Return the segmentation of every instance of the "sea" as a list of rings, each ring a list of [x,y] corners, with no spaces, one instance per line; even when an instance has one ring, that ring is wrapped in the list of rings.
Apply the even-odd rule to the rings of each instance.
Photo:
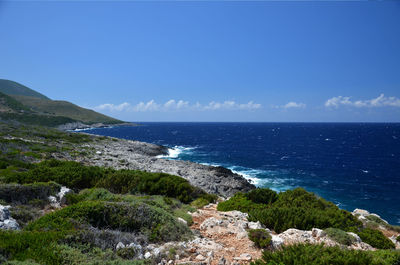
[[[390,223],[396,225],[400,225],[400,123],[210,123],[140,122],[138,126],[118,126],[106,128],[97,128],[86,130],[87,133],[141,141],[162,145],[169,147],[169,154],[163,158],[172,159],[187,160],[213,166],[223,166],[243,176],[258,187],[267,187],[278,192],[298,187],[302,187],[334,203],[340,208],[352,211],[358,207],[379,215]]]

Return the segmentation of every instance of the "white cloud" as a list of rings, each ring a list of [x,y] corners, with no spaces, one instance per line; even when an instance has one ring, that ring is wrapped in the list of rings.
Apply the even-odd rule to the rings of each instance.
[[[291,108],[305,108],[306,106],[307,105],[303,103],[289,102],[287,104],[282,107],[286,109]]]
[[[110,104],[103,104],[96,107],[95,108],[95,109],[100,110],[117,111],[126,111],[130,109],[131,107],[131,105],[129,103],[125,102],[118,105]]]
[[[328,99],[325,103],[325,107],[332,107],[337,108],[342,105],[348,106],[359,107],[380,107],[387,106],[396,107],[400,107],[400,99],[399,99],[395,97],[387,97],[383,95],[385,94],[379,94],[381,95],[376,98],[375,98],[368,100],[358,100],[354,101],[350,100],[350,97],[345,97],[341,96],[335,97]]]
[[[198,102],[191,104],[187,101],[171,99],[163,104],[159,104],[152,100],[148,101],[147,103],[141,102],[135,105],[130,104],[125,102],[118,105],[111,104],[109,103],[100,105],[93,108],[100,111],[106,110],[113,112],[136,112],[159,111],[181,111],[185,110],[200,111],[214,110],[212,111],[221,110],[253,110],[260,109],[263,105],[251,101],[247,103],[238,103],[234,101],[230,101],[218,102],[212,101],[205,105],[203,105]]]

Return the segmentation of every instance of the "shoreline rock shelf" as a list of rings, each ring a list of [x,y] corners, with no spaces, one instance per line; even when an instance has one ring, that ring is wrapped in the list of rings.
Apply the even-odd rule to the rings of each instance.
[[[222,167],[217,167],[200,164],[188,161],[176,160],[171,160],[163,158],[158,158],[157,156],[168,154],[168,148],[163,146],[143,142],[120,139],[107,137],[106,139],[97,142],[85,143],[82,147],[93,151],[88,155],[77,157],[72,159],[90,165],[112,167],[118,169],[124,169],[139,170],[151,172],[161,172],[179,176],[185,178],[194,186],[201,188],[206,192],[219,195],[225,197],[231,196],[240,191],[246,192],[256,187],[251,184],[242,176],[234,173],[230,170]],[[57,158],[66,159],[62,156]]]

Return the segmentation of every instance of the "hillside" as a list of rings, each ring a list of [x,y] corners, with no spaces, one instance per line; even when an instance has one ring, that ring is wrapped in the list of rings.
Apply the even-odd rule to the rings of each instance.
[[[18,95],[27,96],[44,99],[48,99],[49,101],[49,98],[42,94],[14,81],[4,79],[0,79],[0,92],[1,92],[8,95]]]
[[[85,109],[67,101],[52,100],[36,91],[16,82],[4,79],[0,79],[0,119],[6,121],[15,121],[27,124],[32,124],[55,127],[66,124],[75,123],[80,126],[96,124],[115,124],[122,123],[122,121],[112,118],[89,109]]]
[[[22,103],[7,95],[0,92],[0,113],[13,113],[30,112],[30,109],[22,104]]]
[[[37,98],[33,97],[16,95],[17,96],[13,96],[16,100],[29,107],[33,110],[37,112],[58,116],[62,116],[86,123],[106,123],[110,124],[115,123],[120,123],[121,121],[115,119],[99,113],[92,110],[83,108],[76,105],[67,101],[52,100]]]

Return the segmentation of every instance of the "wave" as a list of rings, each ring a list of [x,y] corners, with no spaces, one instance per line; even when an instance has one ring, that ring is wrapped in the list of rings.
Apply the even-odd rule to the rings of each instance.
[[[296,180],[293,178],[288,177],[288,173],[281,170],[268,170],[249,168],[241,166],[234,165],[222,163],[208,162],[200,161],[196,161],[196,159],[190,159],[190,156],[196,156],[200,155],[193,151],[199,147],[195,147],[175,146],[168,148],[168,155],[161,155],[157,156],[158,158],[175,159],[187,159],[204,165],[217,167],[220,166],[230,169],[232,172],[242,176],[246,179],[252,184],[258,187],[267,187],[278,192],[294,188],[293,184]]]
[[[181,154],[188,154],[192,152],[192,150],[196,149],[198,147],[189,147],[179,146],[175,146],[173,147],[169,147],[168,150],[168,154],[166,155],[160,155],[156,157],[159,158],[163,158],[174,159],[178,159]]]

